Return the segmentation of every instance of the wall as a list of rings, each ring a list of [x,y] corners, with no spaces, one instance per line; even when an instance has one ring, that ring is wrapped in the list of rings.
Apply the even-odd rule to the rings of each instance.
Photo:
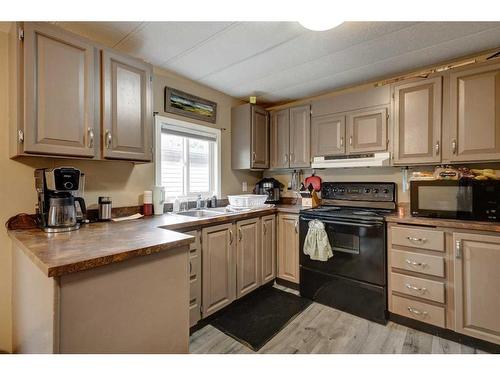
[[[115,207],[142,204],[141,195],[144,190],[151,189],[154,183],[154,167],[152,163],[135,165],[129,162],[72,160],[41,158],[22,158],[14,160],[9,159],[8,134],[8,41],[6,32],[0,32],[0,170],[3,174],[0,179],[0,351],[11,351],[11,244],[3,225],[9,217],[21,212],[34,213],[36,198],[34,187],[33,172],[35,168],[69,165],[77,167],[86,173],[86,181],[85,198],[90,208],[95,208],[98,195],[111,195]],[[245,180],[250,188],[262,174],[254,172],[232,171],[230,167],[230,133],[231,129],[230,116],[231,107],[240,104],[240,102],[224,94],[163,70],[155,69],[154,86],[154,110],[163,115],[167,115],[163,110],[163,92],[165,84],[218,103],[217,123],[210,126],[222,129],[222,195],[241,193],[241,183]],[[193,122],[207,125],[209,124],[193,120]],[[5,26],[0,30],[8,30]],[[187,119],[172,115],[180,119]]]

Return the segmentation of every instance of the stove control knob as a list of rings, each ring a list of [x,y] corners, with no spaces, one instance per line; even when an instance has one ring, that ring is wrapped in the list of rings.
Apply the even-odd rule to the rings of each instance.
[[[365,188],[364,191],[366,194],[370,193],[371,190],[369,188]]]
[[[340,188],[339,191],[340,193],[344,193],[345,192],[345,188]]]
[[[333,192],[335,193],[339,190],[337,188],[333,188]]]
[[[374,190],[373,188],[373,193],[376,194],[378,194],[379,191],[376,187]]]
[[[389,190],[387,189],[383,189],[383,193],[386,194],[390,193],[389,192]]]

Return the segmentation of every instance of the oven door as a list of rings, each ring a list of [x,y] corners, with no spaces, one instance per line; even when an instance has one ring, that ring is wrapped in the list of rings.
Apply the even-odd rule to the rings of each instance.
[[[358,222],[336,219],[317,219],[323,222],[333,251],[333,257],[324,262],[310,259],[303,251],[304,242],[308,231],[308,225],[313,218],[300,216],[300,266],[308,269],[332,275],[337,275],[379,285],[386,285],[386,245],[385,226],[384,222]]]

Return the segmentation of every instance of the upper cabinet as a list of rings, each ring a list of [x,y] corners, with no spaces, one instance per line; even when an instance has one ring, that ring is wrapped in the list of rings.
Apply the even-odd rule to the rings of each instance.
[[[310,166],[311,146],[310,142],[311,132],[310,105],[306,105],[278,111],[271,113],[271,168],[302,168]]]
[[[25,75],[19,77],[24,83],[24,87],[20,87],[24,96],[24,123],[20,122],[21,127],[18,129],[17,136],[21,151],[27,154],[46,154],[92,158],[95,154],[95,138],[98,128],[94,114],[94,83],[96,78],[94,63],[94,46],[79,38],[62,32],[55,28],[42,24],[27,23],[24,27],[24,40],[23,61],[18,62],[23,65]],[[18,114],[20,121],[23,116]]]
[[[345,133],[346,135],[345,120],[346,120],[344,115],[325,115],[327,116],[313,117],[311,123],[311,152],[312,156],[340,155],[344,154],[346,150],[345,145]]]
[[[96,159],[109,158],[144,162],[152,160],[152,108],[151,67],[141,61],[123,56],[102,48],[94,43],[47,23],[19,23],[11,35],[9,56],[11,69],[10,90],[12,100],[11,109],[11,157],[30,155]]]
[[[387,148],[387,128],[388,112],[387,107],[382,107],[380,108],[361,110],[347,115],[347,133],[349,141],[348,149],[350,153],[385,151]]]
[[[117,54],[104,49],[101,60],[103,93],[102,100],[103,157],[109,159],[143,160],[149,162],[152,158],[152,119],[151,88],[152,74],[151,67],[146,63]]]
[[[450,135],[449,146],[451,150],[450,160],[458,162],[477,161],[498,161],[500,157],[500,64],[479,67],[450,74],[450,112],[449,117]]]
[[[262,169],[269,168],[269,113],[257,105],[246,104],[231,109],[231,141],[232,169]]]
[[[441,159],[441,127],[442,105],[442,77],[437,77],[394,86],[394,101],[393,105],[394,115],[394,164],[412,164],[439,163]]]

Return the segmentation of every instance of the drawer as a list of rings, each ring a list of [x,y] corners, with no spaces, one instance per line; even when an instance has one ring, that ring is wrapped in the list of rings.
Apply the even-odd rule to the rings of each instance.
[[[436,306],[429,304],[394,295],[392,297],[392,312],[396,314],[417,320],[433,325],[445,328],[445,309],[442,307]]]
[[[429,280],[421,278],[399,274],[400,273],[391,272],[391,286],[392,290],[401,293],[422,298],[433,301],[443,303],[445,302],[445,287],[443,282]]]
[[[401,227],[392,227],[391,238],[392,244],[396,245],[419,248],[424,249],[438,251],[444,251],[445,247],[444,232],[435,230]]]
[[[440,256],[436,256],[425,254],[415,253],[407,251],[397,250],[391,249],[391,267],[417,272],[424,274],[442,277],[444,277],[444,258]]]

